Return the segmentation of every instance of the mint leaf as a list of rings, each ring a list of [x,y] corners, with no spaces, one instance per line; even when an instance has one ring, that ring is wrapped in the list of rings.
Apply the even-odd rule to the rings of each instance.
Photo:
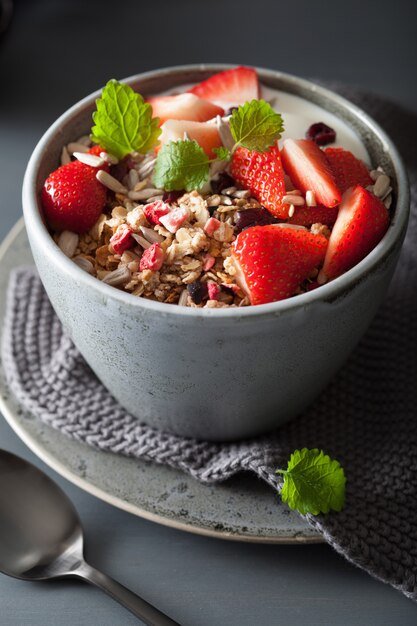
[[[232,153],[230,150],[223,146],[217,148],[213,148],[213,152],[215,153],[218,158],[218,159],[227,161],[231,159]]]
[[[281,493],[282,500],[287,503],[290,508],[304,514],[310,513],[314,515],[321,513],[327,513],[331,510],[339,511],[343,508],[345,497],[345,484],[346,480],[344,472],[338,461],[332,459],[317,449],[310,449],[304,448],[300,450],[296,450],[292,453],[286,470],[276,470],[284,475],[284,482]]]
[[[196,141],[188,140],[183,140],[171,141],[163,146],[159,152],[156,161],[153,182],[156,188],[163,189],[167,191],[180,190],[184,189],[188,191],[202,187],[209,177],[209,160],[206,154]]]
[[[159,118],[152,119],[152,106],[146,103],[140,94],[135,92],[132,88],[113,79],[109,81],[102,91],[102,96],[96,102],[97,109],[93,114],[94,125],[92,129],[91,139],[120,159],[121,159],[134,150],[144,154],[156,146],[161,131],[158,126]]]
[[[284,129],[282,116],[274,111],[270,105],[263,100],[252,100],[234,110],[229,123],[231,132],[236,144],[248,149],[260,152],[264,151],[274,144],[280,137]]]

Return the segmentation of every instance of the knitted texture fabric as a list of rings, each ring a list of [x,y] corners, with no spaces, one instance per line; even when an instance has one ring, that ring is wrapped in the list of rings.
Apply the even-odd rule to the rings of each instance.
[[[280,479],[274,473],[275,467],[285,467],[290,454],[295,448],[318,447],[341,462],[347,475],[346,505],[342,512],[306,518],[331,545],[353,563],[417,600],[417,245],[417,171],[416,167],[417,117],[395,105],[372,96],[339,90],[374,116],[396,142],[408,166],[412,187],[412,217],[399,265],[384,304],[365,336],[349,360],[315,404],[304,414],[270,435],[248,441],[220,444],[185,439],[155,430],[132,417],[116,402],[91,371],[69,338],[64,334],[35,270],[31,268],[18,268],[11,278],[2,347],[2,359],[9,385],[21,404],[39,419],[74,439],[100,449],[167,465],[179,469],[204,482],[222,481],[241,471],[252,471],[274,488],[280,489]]]

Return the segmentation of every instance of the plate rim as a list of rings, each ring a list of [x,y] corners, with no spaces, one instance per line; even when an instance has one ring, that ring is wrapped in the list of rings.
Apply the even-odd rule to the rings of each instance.
[[[0,410],[7,422],[15,433],[31,451],[47,465],[61,476],[84,491],[109,504],[143,519],[178,530],[202,536],[238,542],[265,544],[282,544],[289,545],[326,543],[321,534],[302,535],[298,531],[297,535],[279,535],[265,536],[241,533],[224,530],[213,530],[187,522],[182,522],[147,510],[137,505],[132,504],[98,487],[70,470],[39,443],[35,437],[28,433],[13,413],[0,394]],[[22,216],[11,229],[0,244],[0,264],[13,241],[25,228],[24,218]],[[8,390],[14,399],[18,402],[11,390]]]

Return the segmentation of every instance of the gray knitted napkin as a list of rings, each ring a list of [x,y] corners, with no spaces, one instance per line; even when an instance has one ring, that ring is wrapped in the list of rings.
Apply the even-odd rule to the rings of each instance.
[[[21,404],[41,420],[72,438],[105,451],[122,454],[175,467],[204,482],[222,481],[244,470],[252,471],[273,487],[279,489],[279,479],[273,471],[285,465],[291,451],[303,447],[319,447],[342,462],[347,476],[347,500],[342,513],[306,518],[339,553],[377,578],[394,586],[412,599],[417,600],[417,300],[417,169],[416,165],[417,117],[395,105],[371,96],[339,89],[375,117],[395,140],[408,166],[412,185],[412,219],[398,269],[384,305],[364,338],[348,362],[311,409],[273,434],[249,441],[217,444],[180,438],[148,427],[127,414],[96,378],[62,329],[34,269],[18,268],[11,278],[2,347],[2,358],[9,385]]]

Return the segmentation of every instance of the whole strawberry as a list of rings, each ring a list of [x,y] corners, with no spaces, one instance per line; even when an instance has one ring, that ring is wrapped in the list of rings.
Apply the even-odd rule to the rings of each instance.
[[[86,232],[94,225],[105,206],[107,197],[107,190],[96,178],[97,168],[86,165],[78,161],[74,161],[60,167],[49,175],[42,190],[42,201],[45,217],[48,224],[53,230],[61,231],[66,230],[78,233]]]

